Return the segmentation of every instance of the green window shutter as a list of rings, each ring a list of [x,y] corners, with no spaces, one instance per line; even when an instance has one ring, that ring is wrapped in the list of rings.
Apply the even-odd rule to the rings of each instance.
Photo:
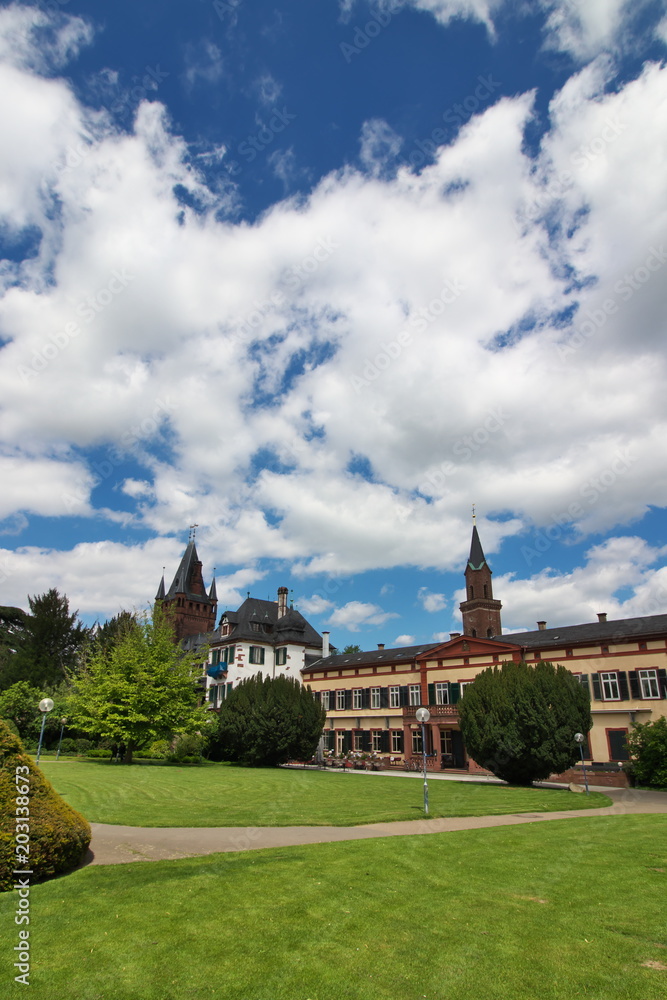
[[[593,673],[591,676],[593,687],[594,699],[599,701],[602,700],[602,695],[600,679],[598,673]]]
[[[660,694],[663,699],[667,697],[667,670],[662,668],[658,670],[659,688]]]
[[[433,706],[436,704],[435,687],[435,683],[428,683],[428,702],[429,706]]]
[[[363,709],[369,708],[370,702],[370,688],[363,688],[361,696],[361,704]]]
[[[381,752],[388,752],[390,749],[390,735],[388,731],[383,731],[381,734]]]
[[[619,671],[617,675],[618,676],[619,690],[621,700],[629,700],[629,694],[627,674],[625,671]]]
[[[351,690],[345,690],[345,710],[351,709],[352,701],[352,694]]]
[[[343,748],[344,752],[350,751],[352,746],[352,735],[350,731],[345,731],[343,734]]]
[[[578,679],[581,685],[585,687],[590,696],[589,680],[588,675],[583,674],[579,675]]]
[[[389,696],[387,687],[382,687],[380,690],[380,708],[388,708],[389,704]]]
[[[461,692],[460,684],[455,682],[449,684],[449,696],[450,704],[455,705],[459,701]]]
[[[409,701],[408,688],[407,686],[401,686],[399,690],[400,698],[400,706],[407,706]]]
[[[629,679],[631,695],[633,699],[641,699],[641,692],[638,675],[636,670],[633,670],[628,672],[628,679]]]
[[[366,752],[370,751],[371,745],[371,736],[370,731],[364,730],[362,733],[361,743],[362,751]]]

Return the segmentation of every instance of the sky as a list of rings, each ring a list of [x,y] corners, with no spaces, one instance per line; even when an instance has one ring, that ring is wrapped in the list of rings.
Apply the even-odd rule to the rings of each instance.
[[[507,631],[585,622],[667,612],[667,412],[665,386],[667,255],[667,6],[664,0],[196,0],[187,5],[167,0],[45,0],[0,5],[0,602],[27,608],[27,598],[56,586],[88,624],[152,602],[163,570],[169,585],[194,524],[206,584],[216,575],[220,612],[252,597],[275,599],[277,586],[287,586],[296,607],[337,646],[433,642],[458,630],[473,507]]]

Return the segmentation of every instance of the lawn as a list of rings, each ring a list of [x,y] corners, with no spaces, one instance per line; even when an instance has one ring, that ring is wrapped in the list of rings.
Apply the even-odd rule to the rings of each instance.
[[[326,825],[348,825],[423,818],[423,782],[419,775],[404,777],[279,769],[252,769],[222,765],[198,768],[111,765],[106,762],[63,761],[53,762],[43,761],[39,764],[58,792],[91,822],[136,826],[171,827]],[[606,796],[594,792],[588,797],[557,789],[532,789],[489,784],[432,780],[429,784],[429,817],[491,815],[600,807],[612,804]]]
[[[36,1000],[68,997],[85,1000],[444,1000],[663,1000],[667,994],[667,939],[664,916],[667,893],[667,816],[590,817],[512,827],[236,853],[175,861],[91,867],[31,889],[31,997]],[[7,950],[12,946],[15,893],[0,895],[0,921]]]

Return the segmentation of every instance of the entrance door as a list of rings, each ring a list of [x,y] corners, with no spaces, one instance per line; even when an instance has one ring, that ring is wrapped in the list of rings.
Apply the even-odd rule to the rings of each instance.
[[[465,754],[463,740],[461,732],[458,730],[452,730],[452,744],[454,759],[454,766],[459,769],[463,769],[465,766]]]
[[[607,735],[610,757],[610,761],[623,761],[628,760],[628,752],[626,740],[628,729],[607,729]]]

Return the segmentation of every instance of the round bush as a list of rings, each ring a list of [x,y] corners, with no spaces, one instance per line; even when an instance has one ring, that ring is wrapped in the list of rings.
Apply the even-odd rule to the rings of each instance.
[[[25,753],[19,739],[0,720],[0,891],[11,889],[14,884],[13,869],[31,868],[31,883],[46,879],[75,867],[83,858],[91,839],[91,829],[87,821],[61,798],[39,769]],[[29,865],[22,861],[16,851],[18,837],[24,838],[24,832],[17,833],[15,816],[17,808],[26,808],[23,802],[17,803],[17,798],[28,800],[29,817],[19,816],[19,822],[29,823]]]

